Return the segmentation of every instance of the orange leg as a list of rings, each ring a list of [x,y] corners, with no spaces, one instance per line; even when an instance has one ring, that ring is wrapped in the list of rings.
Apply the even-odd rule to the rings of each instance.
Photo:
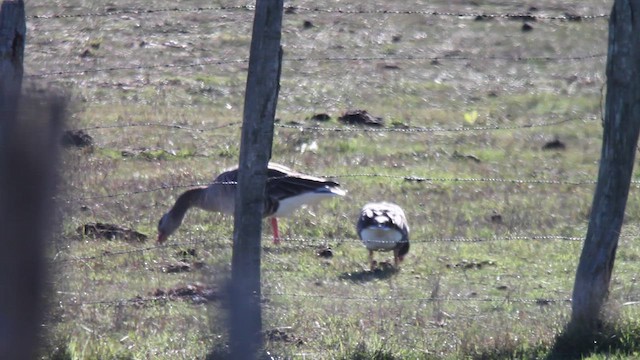
[[[375,253],[371,250],[369,250],[369,256],[370,270],[373,271],[375,270],[375,262],[373,258],[373,253]]]
[[[273,232],[273,237],[274,237],[273,242],[276,246],[277,245],[280,243],[280,237],[279,233],[278,226],[277,218],[273,217],[271,219],[271,225]]]

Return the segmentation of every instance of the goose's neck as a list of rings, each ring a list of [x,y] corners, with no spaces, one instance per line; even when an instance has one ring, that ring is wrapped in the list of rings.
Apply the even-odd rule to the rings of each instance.
[[[175,203],[170,211],[171,217],[181,222],[185,215],[188,210],[192,207],[202,207],[201,203],[202,204],[206,195],[206,188],[195,188],[186,191],[179,196]]]

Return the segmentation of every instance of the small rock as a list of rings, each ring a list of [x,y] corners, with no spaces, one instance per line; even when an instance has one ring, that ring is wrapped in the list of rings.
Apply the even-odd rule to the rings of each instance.
[[[521,31],[524,32],[529,32],[533,30],[533,28],[530,24],[526,23],[525,22],[522,26]]]
[[[548,142],[541,148],[544,150],[565,150],[566,146],[563,142],[558,139],[554,139],[554,140]]]
[[[61,140],[62,147],[77,147],[81,148],[88,147],[93,147],[94,141],[92,137],[83,130],[68,130],[63,133]]]
[[[185,262],[180,262],[175,264],[170,264],[166,266],[163,267],[163,272],[168,273],[173,273],[190,272],[191,270],[191,265]]]
[[[333,256],[333,252],[331,248],[329,247],[325,248],[324,248],[317,251],[317,256],[321,257],[322,258],[332,258]]]
[[[318,121],[323,122],[331,120],[331,116],[325,113],[317,113],[319,114],[315,114],[308,118],[310,120]]]
[[[109,240],[119,240],[143,242],[147,240],[148,236],[131,229],[113,224],[99,223],[88,223],[78,227],[76,230],[80,236],[97,239],[98,238],[103,238]]]
[[[81,58],[85,58],[92,57],[94,56],[93,52],[88,49],[86,49],[79,55]]]
[[[370,114],[365,110],[347,110],[338,120],[344,123],[353,125],[355,124],[359,125],[363,125],[375,127],[383,127],[383,119],[380,117],[375,117]]]

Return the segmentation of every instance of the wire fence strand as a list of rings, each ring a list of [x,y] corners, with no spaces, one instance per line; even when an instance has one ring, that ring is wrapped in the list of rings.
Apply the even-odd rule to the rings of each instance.
[[[284,8],[285,15],[294,15],[300,13],[321,13],[355,15],[416,15],[436,17],[454,17],[460,19],[478,20],[497,19],[507,19],[528,21],[545,20],[549,21],[576,22],[586,20],[609,19],[609,13],[580,14],[564,13],[559,15],[536,13],[531,11],[524,13],[497,13],[444,11],[421,9],[363,9],[341,8],[330,8],[295,6],[288,6]],[[186,7],[182,8],[177,7],[138,9],[133,8],[129,9],[111,7],[102,12],[91,12],[71,14],[67,13],[57,14],[36,14],[27,16],[27,19],[42,20],[96,17],[105,17],[127,15],[149,15],[161,13],[189,13],[212,12],[253,12],[256,8],[251,5],[233,6]]]
[[[470,297],[466,298],[458,297],[438,297],[434,298],[420,297],[376,297],[354,296],[343,296],[314,294],[273,292],[267,292],[262,295],[263,301],[267,301],[271,297],[283,297],[312,299],[328,301],[344,300],[347,301],[359,301],[370,303],[409,302],[431,303],[452,302],[483,302],[514,303],[540,305],[565,304],[571,303],[572,298],[531,298],[501,297]],[[61,301],[61,305],[68,306],[77,306],[81,307],[94,306],[115,307],[124,306],[161,305],[175,297],[168,295],[161,295],[159,296],[139,296],[131,298],[121,298],[109,300],[67,301]]]
[[[355,174],[350,174],[316,175],[319,177],[333,179],[358,178],[380,178],[410,182],[421,183],[438,183],[449,182],[472,183],[497,183],[520,184],[543,185],[566,185],[577,186],[592,185],[596,184],[596,180],[585,179],[581,180],[564,179],[524,179],[490,178],[434,177],[428,177],[413,175],[399,175],[368,173]],[[93,195],[74,197],[58,197],[57,200],[68,203],[75,202],[93,200],[100,200],[125,197],[183,188],[188,188],[206,186],[214,184],[227,185],[235,185],[238,183],[231,181],[219,182],[214,181],[207,182],[184,184],[166,184],[158,187],[103,195]],[[640,180],[632,180],[631,183],[636,186],[640,185]],[[271,178],[267,180],[274,180],[278,178]]]
[[[606,53],[594,53],[594,54],[559,56],[503,56],[461,55],[450,56],[445,54],[441,55],[419,56],[415,55],[397,56],[348,56],[326,57],[307,57],[283,58],[283,62],[361,62],[384,61],[464,61],[507,61],[516,63],[543,62],[583,61],[595,59],[602,59],[606,57]],[[204,58],[190,63],[182,64],[173,63],[117,66],[97,68],[66,70],[60,70],[30,74],[25,74],[24,77],[31,78],[64,77],[78,75],[85,75],[106,72],[141,70],[166,69],[186,68],[203,66],[237,64],[247,64],[249,59],[210,59]]]
[[[544,127],[550,127],[578,121],[592,121],[598,119],[594,114],[583,118],[579,118],[573,116],[555,121],[524,123],[526,124],[476,126],[448,127],[435,126],[433,127],[416,127],[404,126],[384,127],[338,126],[332,127],[312,126],[297,124],[287,124],[277,123],[273,126],[283,129],[291,129],[300,131],[323,132],[366,133],[370,132],[377,133],[426,133],[449,132],[464,132],[508,130],[526,129]],[[157,127],[202,133],[204,132],[217,131],[223,128],[241,127],[242,123],[238,121],[204,128],[199,128],[173,123],[154,123],[150,122],[140,123],[130,123],[107,125],[101,125],[69,129],[69,131],[87,131],[117,129],[140,127]],[[565,114],[549,114],[545,117],[554,117],[569,116]]]
[[[170,248],[181,248],[202,245],[200,246],[215,244],[230,244],[233,240],[229,237],[221,237],[217,238],[197,239],[192,240],[159,245],[159,244],[123,250],[109,251],[102,251],[94,254],[79,256],[72,256],[68,257],[62,252],[58,252],[50,261],[51,264],[59,264],[96,261],[107,258],[132,255],[158,251],[165,251]],[[485,237],[474,237],[470,238],[460,237],[430,238],[419,238],[410,240],[412,244],[462,243],[514,242],[517,241],[551,241],[574,242],[582,242],[585,238],[572,236],[556,235],[541,235],[534,234],[530,235],[520,235]],[[360,239],[350,238],[317,238],[295,237],[282,237],[283,244],[273,249],[274,253],[280,249],[294,247],[303,245],[306,248],[314,248],[347,243],[360,243]],[[262,240],[266,242],[272,238],[265,236]]]

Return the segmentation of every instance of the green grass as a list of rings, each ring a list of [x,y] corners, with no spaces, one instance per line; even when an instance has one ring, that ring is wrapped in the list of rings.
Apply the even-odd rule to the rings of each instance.
[[[487,21],[413,14],[344,14],[301,11],[285,15],[283,34],[284,61],[277,115],[282,125],[295,121],[306,127],[342,128],[337,118],[347,110],[362,109],[384,118],[386,127],[403,126],[446,129],[500,126],[499,130],[405,132],[318,131],[276,126],[272,159],[315,175],[334,175],[348,192],[347,198],[327,201],[281,220],[284,244],[273,246],[267,221],[263,223],[262,281],[265,355],[290,359],[546,359],[569,357],[598,360],[636,358],[640,352],[637,273],[640,209],[637,188],[631,190],[611,285],[606,324],[591,346],[576,348],[577,341],[562,332],[570,316],[570,298],[582,242],[533,236],[585,236],[594,185],[563,182],[596,180],[601,138],[600,104],[605,58],[570,61],[510,61],[489,58],[578,56],[606,52],[607,20],[575,22],[537,21],[532,32],[521,33],[521,22],[501,18]],[[218,359],[228,357],[225,285],[230,273],[232,218],[193,209],[166,247],[153,244],[157,222],[186,185],[208,183],[220,170],[237,164],[247,63],[202,60],[243,60],[248,56],[252,19],[250,11],[163,12],[100,17],[30,19],[25,64],[28,74],[80,69],[129,67],[134,69],[55,75],[40,79],[68,88],[72,98],[68,128],[86,128],[95,141],[94,149],[68,149],[64,151],[60,202],[62,222],[51,249],[50,304],[45,325],[42,359]],[[370,200],[394,200],[406,210],[411,228],[411,249],[400,271],[368,271],[367,253],[356,237],[355,222],[360,207]],[[75,228],[94,221],[129,227],[150,236],[146,243],[79,237]],[[463,12],[525,12],[525,7],[498,2],[471,5],[415,1],[410,8]],[[27,2],[28,13],[102,13],[105,5],[86,0],[73,0],[62,10],[45,2]],[[607,13],[611,3],[593,0],[570,7],[548,0],[536,4],[542,13]],[[189,286],[210,286],[216,297],[203,303],[190,296],[163,298],[156,295]],[[399,9],[409,5],[378,2],[353,2],[354,8]],[[152,8],[215,6],[210,3],[177,4],[159,1]],[[565,150],[546,151],[541,148],[555,138],[566,144]],[[150,8],[146,2],[125,3],[118,0],[108,6]],[[298,6],[333,8],[332,2],[302,2]],[[327,123],[305,120],[320,112],[333,118]],[[334,59],[382,56],[394,59],[364,61]],[[327,245],[333,252],[331,259],[316,256]],[[526,125],[570,120],[554,126],[526,127]],[[434,181],[404,181],[405,176],[425,177]],[[378,261],[388,260],[390,254],[375,254]],[[558,185],[536,180],[562,180]],[[185,265],[191,271],[171,272]],[[78,56],[88,48],[92,57]],[[304,30],[305,19],[315,26]]]

